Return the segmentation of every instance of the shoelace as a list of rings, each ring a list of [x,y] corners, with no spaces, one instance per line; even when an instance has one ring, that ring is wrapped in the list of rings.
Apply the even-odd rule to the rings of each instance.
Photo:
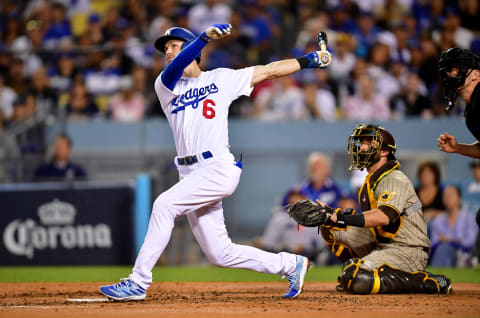
[[[127,278],[121,278],[121,282],[114,285],[113,288],[118,291],[128,290],[129,289],[134,286],[130,286],[131,281]]]
[[[283,274],[282,279],[288,278],[287,279],[289,282],[289,289],[296,288],[295,283],[295,276],[296,276],[294,272],[293,274],[289,275],[284,275]]]

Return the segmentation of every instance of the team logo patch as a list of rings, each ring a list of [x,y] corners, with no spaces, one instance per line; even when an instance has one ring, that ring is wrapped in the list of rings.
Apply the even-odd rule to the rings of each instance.
[[[396,194],[396,192],[390,192],[384,191],[386,192],[382,192],[379,197],[379,201],[381,202],[384,201],[382,202],[389,201],[391,199],[392,195]]]

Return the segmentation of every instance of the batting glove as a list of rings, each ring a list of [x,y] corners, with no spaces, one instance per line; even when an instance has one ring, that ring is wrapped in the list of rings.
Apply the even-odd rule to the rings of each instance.
[[[212,39],[216,40],[231,34],[231,30],[232,28],[231,24],[215,24],[205,29],[207,30],[200,35],[201,39],[207,42]]]
[[[304,59],[300,60],[302,68],[326,68],[331,62],[332,56],[331,58],[331,53],[326,50],[321,50],[323,51],[318,51],[312,52],[304,56],[305,60]]]

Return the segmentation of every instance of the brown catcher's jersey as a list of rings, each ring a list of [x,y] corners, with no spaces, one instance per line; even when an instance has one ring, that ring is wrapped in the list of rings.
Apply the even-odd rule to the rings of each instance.
[[[395,161],[389,161],[374,173],[367,176],[359,192],[359,200],[362,211],[365,211],[377,208],[392,213],[393,210],[397,216],[388,225],[375,227],[370,228],[375,240],[378,242],[379,246],[386,244],[394,244],[402,246],[429,248],[430,244],[427,234],[427,226],[423,214],[420,202],[418,198],[411,182],[405,174],[399,170],[400,164]]]

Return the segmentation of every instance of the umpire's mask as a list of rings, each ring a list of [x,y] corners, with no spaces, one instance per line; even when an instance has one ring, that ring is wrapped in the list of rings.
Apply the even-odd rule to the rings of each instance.
[[[370,124],[359,124],[353,131],[352,135],[349,136],[347,148],[350,160],[350,165],[348,170],[359,169],[363,169],[368,167],[380,159],[379,152],[381,149],[385,150],[389,150],[388,160],[396,160],[395,156],[396,146],[393,136],[381,126]],[[368,142],[368,149],[361,149],[362,143]]]
[[[446,110],[449,110],[455,107],[455,101],[458,95],[457,89],[463,86],[467,77],[473,69],[479,69],[480,65],[480,57],[479,57],[468,50],[459,48],[451,48],[441,53],[439,61],[439,70],[442,80],[444,88],[444,97],[447,103]]]

